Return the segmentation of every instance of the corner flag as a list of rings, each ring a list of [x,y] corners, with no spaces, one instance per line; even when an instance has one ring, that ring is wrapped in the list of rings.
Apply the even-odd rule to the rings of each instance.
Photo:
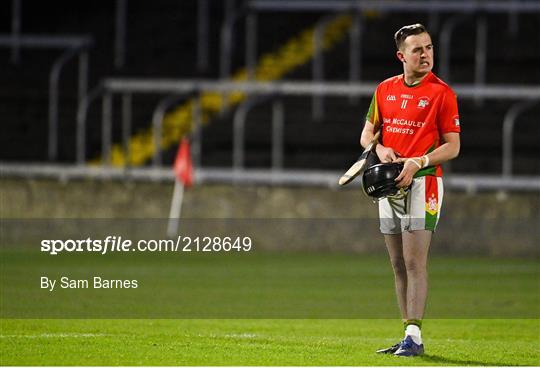
[[[193,183],[193,169],[190,148],[190,144],[188,139],[183,138],[180,143],[174,164],[174,170],[176,178],[179,181],[186,187],[190,187]]]
[[[184,187],[189,187],[193,185],[193,169],[190,148],[190,144],[188,139],[184,138],[180,142],[173,168],[175,176],[175,182],[168,223],[167,234],[171,238],[177,235],[178,231],[178,224],[181,212],[182,203],[183,201]]]

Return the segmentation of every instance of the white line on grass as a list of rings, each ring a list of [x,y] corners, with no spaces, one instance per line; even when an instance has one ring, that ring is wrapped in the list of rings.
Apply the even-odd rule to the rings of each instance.
[[[227,338],[248,339],[259,338],[263,336],[259,334],[249,333],[244,333],[238,334],[234,333],[228,334],[216,334],[210,333],[212,334],[197,334],[197,337],[208,338]]]
[[[238,338],[249,339],[258,337],[258,335],[257,334],[249,333],[244,333],[240,334],[226,334],[223,336],[230,338]]]
[[[41,333],[43,334],[29,335],[22,334],[18,335],[0,335],[0,338],[74,338],[72,337],[79,338],[83,338],[113,336],[109,334],[93,333]]]

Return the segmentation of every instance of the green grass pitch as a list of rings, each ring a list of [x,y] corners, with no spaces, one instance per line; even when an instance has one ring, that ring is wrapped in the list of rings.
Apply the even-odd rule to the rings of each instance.
[[[321,365],[326,366],[345,365],[540,365],[540,269],[536,259],[516,259],[432,257],[430,264],[430,293],[423,331],[426,355],[414,358],[375,355],[376,349],[394,344],[403,334],[393,293],[391,270],[386,257],[324,253],[294,253],[283,255],[251,255],[247,258],[205,257],[186,258],[167,255],[126,258],[104,257],[96,265],[88,256],[53,258],[5,249],[1,254],[2,290],[2,318],[0,322],[0,365]],[[94,294],[89,290],[53,294],[27,287],[28,282],[45,270],[52,261],[51,268],[69,274],[84,274],[89,268],[113,275],[140,274],[141,283],[140,294],[103,292]],[[128,319],[120,314],[113,318],[119,305],[142,315],[149,305],[165,304],[195,309],[222,300],[224,306],[208,305],[207,319],[174,317],[170,308],[164,308],[151,319]],[[87,308],[105,305],[110,309],[102,309],[103,318],[83,319],[79,318],[63,319],[31,318],[37,311],[55,308],[71,312],[70,318],[85,312],[81,305]],[[16,318],[17,298],[27,298],[27,316]],[[241,308],[230,319],[215,312],[228,306]],[[189,304],[181,304],[186,295],[200,298]],[[262,318],[242,318],[254,315],[262,308]],[[280,309],[273,319],[264,315]],[[256,295],[254,287],[266,288]],[[266,278],[255,279],[263,271]],[[141,300],[146,300],[148,305],[141,305]]]
[[[539,320],[477,320],[427,320],[424,327],[426,353],[423,357],[405,358],[376,355],[374,350],[394,343],[400,332],[399,321],[393,320],[3,320],[0,346],[2,353],[2,365],[300,365],[430,365],[540,365],[539,340]]]

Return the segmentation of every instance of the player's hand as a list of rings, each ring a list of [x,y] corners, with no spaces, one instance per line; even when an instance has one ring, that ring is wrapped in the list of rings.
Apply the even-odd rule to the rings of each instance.
[[[386,147],[380,144],[378,144],[375,149],[377,154],[379,158],[382,163],[387,163],[394,162],[397,158],[398,160],[398,156],[394,150],[390,147]]]
[[[404,188],[410,186],[412,182],[413,178],[417,171],[419,171],[421,163],[419,162],[419,158],[398,158],[392,162],[400,163],[404,163],[404,166],[399,176],[395,179],[397,188]]]

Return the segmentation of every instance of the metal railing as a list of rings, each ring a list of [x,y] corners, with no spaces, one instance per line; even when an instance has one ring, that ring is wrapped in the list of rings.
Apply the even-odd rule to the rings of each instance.
[[[187,96],[177,95],[172,95],[174,96],[169,96],[161,100],[156,107],[154,111],[152,116],[153,138],[154,145],[155,149],[155,153],[152,162],[154,167],[158,167],[162,165],[162,152],[161,148],[162,138],[162,124],[167,110],[179,102],[185,99]],[[194,115],[195,119],[195,126],[199,126],[201,124],[199,120],[201,115]]]
[[[55,37],[45,37],[20,34],[20,0],[13,0],[12,35],[0,37],[0,43],[12,47],[12,61],[18,61],[21,47],[57,47],[67,49],[54,64],[49,77],[49,125],[48,150],[49,160],[57,157],[58,135],[58,85],[62,67],[74,57],[79,56],[79,102],[77,112],[77,163],[82,166],[86,159],[86,128],[87,112],[92,101],[102,96],[102,155],[106,162],[110,162],[113,96],[119,92],[122,96],[122,134],[125,154],[129,157],[129,139],[131,132],[131,94],[141,93],[186,94],[214,91],[225,93],[239,91],[255,95],[313,95],[313,112],[316,118],[324,113],[322,97],[329,95],[353,98],[371,96],[376,86],[371,83],[360,83],[361,69],[360,41],[362,36],[362,26],[361,11],[374,10],[389,12],[428,12],[431,19],[441,12],[454,12],[465,16],[478,13],[508,13],[515,22],[520,12],[540,12],[540,2],[529,0],[507,2],[491,0],[481,1],[417,1],[397,2],[390,0],[365,1],[351,0],[253,0],[246,2],[246,7],[237,11],[232,0],[226,0],[226,14],[221,33],[220,75],[224,80],[230,76],[231,66],[233,27],[236,21],[246,15],[246,62],[249,77],[253,79],[257,40],[256,35],[258,14],[270,11],[294,12],[301,11],[328,12],[350,12],[355,15],[350,40],[350,83],[322,83],[324,76],[324,64],[321,52],[315,52],[313,67],[315,83],[303,82],[267,83],[235,83],[226,81],[176,80],[108,79],[87,95],[88,49],[92,42],[91,38]],[[515,105],[507,112],[503,126],[503,180],[512,179],[512,139],[515,120],[521,112],[533,104],[539,93],[539,87],[505,86],[485,86],[485,74],[487,34],[487,22],[481,16],[477,21],[475,64],[475,85],[456,85],[454,89],[461,98],[471,98],[479,102],[485,99],[526,100]],[[115,67],[121,67],[124,63],[126,36],[126,18],[127,0],[117,0],[116,5]],[[199,8],[197,65],[202,70],[207,66],[207,45],[208,5],[207,0],[201,0]],[[165,110],[160,104],[154,113],[154,143],[161,137],[161,126]],[[200,153],[200,100],[195,99],[193,116],[199,116],[195,137],[194,149]],[[313,43],[320,46],[325,22],[318,24]],[[449,55],[446,51],[447,62],[442,58],[441,67],[447,76],[450,68]],[[153,159],[155,167],[161,165],[159,144]],[[448,51],[453,28],[447,25],[446,35]],[[273,140],[283,140],[283,134],[275,127]],[[281,154],[272,150],[277,158]],[[441,33],[441,47],[444,29]]]
[[[225,18],[221,27],[220,36],[220,72],[219,74],[222,81],[230,78],[232,66],[233,41],[234,29],[235,24],[246,15],[246,11],[236,11],[232,0],[225,0]]]
[[[451,43],[452,35],[457,26],[470,19],[470,14],[458,14],[448,19],[443,25],[439,35],[440,55],[439,74],[443,80],[449,83],[452,81],[450,70]],[[487,41],[487,21],[485,17],[481,15],[476,21],[476,29],[475,50],[474,57],[475,61],[474,76],[474,85],[479,86],[484,85],[486,81]],[[482,98],[475,98],[476,105],[482,104]]]
[[[536,97],[535,99],[521,102],[514,104],[507,112],[504,118],[503,125],[503,144],[502,167],[502,176],[509,179],[512,175],[513,151],[513,144],[514,126],[519,115],[524,111],[534,106],[540,102],[540,98]]]
[[[454,1],[448,0],[422,1],[414,0],[397,2],[393,0],[293,0],[289,1],[275,0],[249,0],[246,4],[249,14],[271,12],[310,12],[351,13],[354,18],[350,33],[349,57],[350,61],[349,81],[353,83],[361,80],[361,68],[362,56],[360,52],[361,24],[361,14],[365,11],[372,11],[410,13],[427,13],[430,20],[430,25],[436,27],[431,31],[437,31],[440,13],[445,12],[456,13],[455,17],[449,19],[443,26],[439,36],[441,51],[440,75],[445,81],[450,82],[450,40],[456,25],[472,15],[480,15],[476,21],[476,48],[474,54],[475,64],[474,81],[477,86],[485,85],[486,79],[487,45],[487,23],[486,14],[493,14],[507,13],[509,17],[509,28],[516,32],[518,23],[517,18],[520,13],[540,13],[540,2],[532,0],[510,1],[487,0],[481,1]],[[324,65],[321,53],[317,51],[325,21],[324,17],[316,26],[316,31],[314,37],[313,82],[321,82],[324,74]],[[315,120],[320,120],[324,114],[324,104],[322,96],[315,96],[313,102],[312,113]],[[478,96],[475,100],[478,107],[484,102]],[[253,39],[253,27],[247,36]],[[221,62],[231,64],[226,59],[222,58]],[[351,97],[350,102],[355,102]]]
[[[169,168],[131,168],[127,170],[122,168],[81,166],[75,165],[12,163],[0,162],[0,172],[3,177],[40,178],[54,178],[64,182],[75,179],[128,180],[163,181],[173,182],[175,178],[173,171]],[[337,180],[344,173],[337,171],[289,170],[275,170],[255,169],[236,171],[225,168],[212,168],[206,167],[195,170],[194,175],[196,183],[229,183],[239,185],[273,185],[319,186],[331,188],[338,188]],[[540,179],[536,176],[524,176],[504,177],[493,175],[465,175],[453,174],[445,179],[445,188],[470,192],[486,190],[493,191],[507,190],[540,192]],[[358,180],[348,185],[346,189],[357,189],[360,184]]]
[[[450,82],[450,49],[452,34],[455,28],[461,23],[468,19],[468,14],[458,14],[448,19],[443,25],[440,32],[439,37],[440,51],[439,60],[440,58],[439,67],[439,74],[442,79],[446,81]]]
[[[329,23],[334,19],[334,15],[329,15],[318,21],[313,32],[313,51],[314,53],[312,63],[312,73],[313,81],[317,83],[322,83],[324,78],[324,64],[323,41],[325,31]],[[321,121],[324,116],[324,100],[322,95],[313,95],[312,102],[312,116],[315,121]]]
[[[251,109],[268,101],[273,96],[266,96],[263,98],[250,98],[238,107],[234,115],[233,122],[233,170],[236,172],[244,170],[245,158],[245,128],[247,115]],[[271,170],[278,170],[282,168],[283,164],[283,147],[284,111],[283,102],[277,98],[272,101],[271,156]]]
[[[131,94],[127,93],[122,95],[121,102],[121,109],[122,119],[121,117],[122,125],[122,143],[124,155],[126,159],[126,167],[131,167],[130,157],[131,159],[131,150],[129,145],[129,141],[131,137],[132,128],[132,98]]]
[[[89,57],[88,50],[93,43],[92,38],[87,36],[79,36],[31,35],[13,35],[0,35],[0,46],[11,47],[16,51],[22,48],[45,49],[60,49],[65,51],[56,59],[51,68],[49,76],[48,133],[48,159],[52,161],[56,160],[58,151],[58,119],[59,81],[63,67],[71,60],[78,56],[78,91],[77,95],[79,107],[81,102],[85,97],[87,92],[88,80]]]
[[[540,11],[540,3],[535,0],[507,1],[488,0],[482,1],[463,1],[439,0],[435,1],[413,0],[406,1],[384,0],[293,0],[286,1],[277,0],[250,0],[248,6],[260,12],[265,11],[278,11],[287,12],[310,11],[316,12],[333,11],[346,11],[355,10],[360,11],[369,10],[405,12],[471,12],[501,13],[514,12],[536,12]]]
[[[376,83],[318,83],[295,81],[267,83],[247,82],[227,82],[204,80],[143,79],[109,78],[104,80],[100,88],[90,93],[80,106],[78,113],[77,132],[78,141],[77,148],[77,163],[82,166],[85,162],[85,128],[87,112],[91,102],[103,95],[103,129],[109,132],[112,113],[107,101],[115,94],[130,95],[144,93],[183,95],[193,94],[211,91],[222,93],[242,92],[254,96],[312,96],[371,97],[376,87]],[[473,99],[477,98],[501,100],[518,100],[520,105],[509,110],[504,124],[503,159],[505,170],[501,176],[503,184],[512,177],[510,168],[513,157],[511,140],[514,122],[521,111],[540,99],[540,86],[493,85],[489,86],[461,85],[454,85],[453,89],[461,99]],[[272,162],[279,162],[283,156],[283,107],[274,107],[272,152],[272,157],[282,157]],[[243,139],[242,129],[238,129],[253,102],[249,102],[238,110],[233,135],[236,171],[242,168],[243,160],[237,159],[243,155]],[[111,150],[109,137],[105,133],[102,143],[102,151],[105,158]],[[194,137],[194,143],[200,151],[200,133]],[[154,129],[154,143],[161,135],[160,130]],[[161,124],[156,116],[153,123],[156,128]],[[155,149],[155,155],[160,155],[159,149]],[[153,157],[156,164],[160,161]],[[157,116],[162,119],[163,113]],[[200,126],[200,121],[194,125]],[[275,168],[280,168],[276,163]],[[163,108],[161,103],[158,107]]]
[[[103,92],[103,88],[101,84],[100,84],[88,93],[84,99],[80,102],[77,109],[76,128],[76,162],[79,164],[84,164],[86,157],[86,131],[87,113],[90,106],[93,101],[100,97]],[[123,108],[123,112],[126,112],[128,110]]]

